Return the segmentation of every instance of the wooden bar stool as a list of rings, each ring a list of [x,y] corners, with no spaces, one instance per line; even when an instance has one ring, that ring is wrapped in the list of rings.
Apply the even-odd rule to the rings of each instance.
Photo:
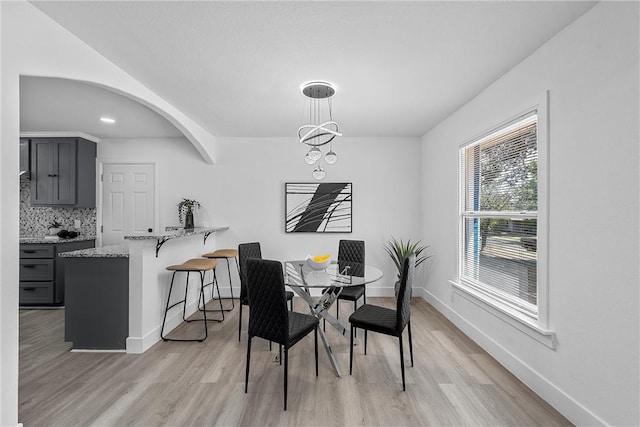
[[[238,261],[238,253],[237,249],[219,249],[212,252],[202,255],[203,258],[220,260],[218,259],[225,259],[227,264],[230,292],[231,293],[232,307],[229,309],[225,309],[225,311],[232,311],[235,307],[231,277],[230,270],[230,264],[229,259],[234,257],[238,274],[240,274],[239,266]]]
[[[218,263],[216,259],[190,259],[181,264],[173,265],[166,267],[166,270],[173,271],[170,287],[168,294],[163,320],[161,332],[161,338],[165,341],[195,341],[202,342],[208,335],[207,321],[220,321],[224,320],[224,313],[222,313],[222,320],[214,319],[207,319],[206,312],[212,310],[204,310],[205,302],[204,292],[205,282],[204,284],[205,273],[210,270],[214,270]],[[165,337],[164,330],[167,315],[169,310],[179,304],[183,304],[183,321],[187,322],[196,321],[204,321],[204,337],[192,339],[173,339]],[[203,318],[190,320],[186,319],[186,304],[188,292],[189,278],[190,273],[197,273],[199,274],[201,282],[198,300],[198,309],[200,309],[200,300],[202,300],[203,309]],[[183,299],[170,305],[171,294],[176,273],[186,273],[185,292]]]

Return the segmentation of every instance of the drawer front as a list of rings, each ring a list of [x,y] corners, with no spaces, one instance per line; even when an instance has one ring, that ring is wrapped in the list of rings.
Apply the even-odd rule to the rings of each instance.
[[[54,258],[54,244],[45,244],[39,245],[35,244],[31,245],[23,244],[20,247],[20,258]]]
[[[50,281],[54,280],[54,259],[21,259],[20,262],[19,275],[20,281]]]
[[[20,282],[19,297],[19,302],[21,305],[38,304],[53,304],[54,286],[54,282]]]

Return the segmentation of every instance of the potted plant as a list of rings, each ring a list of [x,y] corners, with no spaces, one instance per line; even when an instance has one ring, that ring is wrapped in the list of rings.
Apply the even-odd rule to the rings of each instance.
[[[183,198],[183,200],[177,204],[180,223],[184,223],[184,229],[194,229],[193,209],[201,207],[200,203],[196,200]]]
[[[392,239],[385,246],[385,250],[392,259],[397,269],[397,280],[395,284],[396,295],[400,283],[403,265],[406,258],[412,254],[416,254],[415,263],[416,268],[431,256],[429,256],[422,253],[430,246],[426,245],[421,245],[421,241],[414,242],[413,244],[409,238],[405,243],[401,238],[399,241],[392,237]]]
[[[62,226],[57,220],[53,220],[48,226],[48,229],[49,235],[56,235],[62,230]]]

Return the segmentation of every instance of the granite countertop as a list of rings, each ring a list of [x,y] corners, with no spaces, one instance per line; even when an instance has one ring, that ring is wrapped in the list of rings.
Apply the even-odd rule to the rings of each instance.
[[[220,231],[228,230],[230,227],[202,227],[186,230],[183,228],[179,228],[173,229],[173,227],[167,227],[171,229],[162,233],[148,233],[124,236],[125,239],[130,240],[147,240],[152,239],[165,240],[174,238],[185,237],[193,235],[204,234]]]
[[[75,238],[69,239],[58,238],[56,239],[48,239],[43,236],[27,236],[19,238],[19,244],[55,244],[71,242],[76,242],[94,240],[97,238],[94,236],[79,236]]]
[[[120,245],[115,245],[105,246],[98,248],[92,248],[60,253],[58,256],[68,258],[122,258],[120,257],[129,258],[129,248],[127,244],[122,244]]]

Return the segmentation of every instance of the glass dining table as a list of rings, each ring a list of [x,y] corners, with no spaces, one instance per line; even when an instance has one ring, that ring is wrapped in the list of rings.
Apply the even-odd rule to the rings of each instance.
[[[365,264],[343,261],[334,261],[324,270],[315,270],[310,267],[305,260],[284,261],[285,283],[308,304],[311,313],[319,319],[323,319],[336,329],[343,337],[348,338],[350,334],[350,326],[345,326],[333,315],[328,310],[336,300],[344,287],[366,285],[381,279],[383,275],[382,271],[376,267]],[[318,328],[318,331],[331,363],[337,376],[341,376],[341,372],[330,344],[322,328]],[[321,290],[313,293],[314,289]]]

